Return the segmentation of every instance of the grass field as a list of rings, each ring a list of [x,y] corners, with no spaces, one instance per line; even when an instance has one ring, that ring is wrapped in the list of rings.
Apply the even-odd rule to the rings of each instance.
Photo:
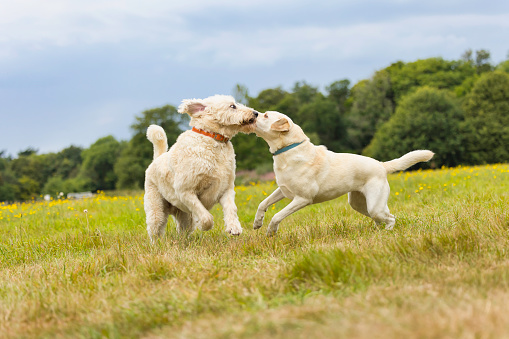
[[[371,220],[351,210],[345,196],[331,202],[308,207],[284,220],[276,237],[266,238],[267,221],[289,201],[284,200],[269,209],[262,229],[254,231],[251,226],[257,206],[276,187],[274,182],[237,186],[237,204],[244,233],[238,237],[225,235],[221,208],[214,206],[215,226],[211,232],[196,232],[188,236],[177,234],[172,220],[165,238],[154,246],[150,245],[145,231],[142,192],[113,196],[103,193],[92,199],[73,201],[66,200],[0,205],[0,338],[52,337],[245,338],[501,338],[509,335],[509,164],[398,173],[390,176],[391,192],[389,206],[397,221],[393,232],[377,228]]]

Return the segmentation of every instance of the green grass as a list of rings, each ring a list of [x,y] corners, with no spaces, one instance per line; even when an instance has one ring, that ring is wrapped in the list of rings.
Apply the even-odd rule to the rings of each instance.
[[[105,337],[246,338],[250,337],[301,338],[317,337],[330,338],[494,338],[509,337],[509,323],[506,319],[509,302],[509,164],[398,173],[390,176],[391,192],[389,207],[397,219],[395,229],[387,232],[350,208],[345,197],[305,208],[284,220],[276,237],[266,238],[266,223],[289,201],[285,200],[268,209],[263,229],[254,231],[251,226],[258,203],[277,187],[272,183],[255,183],[237,187],[237,204],[244,233],[236,238],[224,233],[221,208],[214,206],[215,225],[212,231],[184,235],[176,233],[174,224],[170,221],[166,237],[154,246],[150,245],[145,229],[142,193],[112,196],[102,194],[89,200],[38,202],[0,206],[0,337],[67,337],[100,338]]]

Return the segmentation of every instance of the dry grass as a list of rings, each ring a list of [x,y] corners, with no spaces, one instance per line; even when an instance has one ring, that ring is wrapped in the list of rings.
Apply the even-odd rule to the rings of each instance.
[[[376,228],[371,221],[349,208],[345,198],[306,208],[283,221],[277,238],[265,238],[265,227],[258,231],[251,230],[251,225],[258,203],[275,188],[274,183],[256,184],[237,187],[237,203],[244,232],[239,238],[225,235],[220,208],[214,208],[216,225],[211,232],[197,232],[189,236],[177,234],[171,222],[165,239],[155,246],[150,246],[145,230],[141,195],[109,196],[102,194],[90,200],[39,202],[0,206],[0,336],[8,338],[23,337],[83,337],[266,338],[350,337],[355,338],[495,338],[509,337],[509,323],[505,320],[509,299],[509,165],[492,165],[395,174],[389,177],[392,190],[389,206],[397,218],[395,229],[389,232]],[[270,209],[265,222],[288,202],[283,201]]]

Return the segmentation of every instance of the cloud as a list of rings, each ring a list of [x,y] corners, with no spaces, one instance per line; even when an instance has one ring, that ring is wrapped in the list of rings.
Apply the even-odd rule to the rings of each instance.
[[[284,59],[320,58],[340,61],[355,58],[361,58],[373,53],[388,55],[407,55],[410,50],[414,56],[418,52],[425,56],[431,51],[447,49],[468,48],[472,40],[468,38],[480,27],[491,29],[494,35],[509,28],[509,14],[497,15],[445,15],[417,16],[382,22],[356,24],[344,26],[297,26],[237,32],[229,31],[220,31],[213,35],[201,38],[197,36],[192,37],[194,43],[178,52],[177,60],[206,65],[212,63],[217,65],[224,64],[236,67],[248,67],[254,65],[272,65]]]
[[[203,0],[169,1],[160,0],[136,1],[132,0],[124,1],[102,1],[98,0],[82,1],[52,0],[43,2],[36,0],[18,0],[4,3],[0,15],[0,29],[3,33],[0,37],[0,42],[3,46],[8,43],[27,44],[35,49],[41,48],[45,45],[62,46],[82,43],[89,44],[141,39],[154,37],[162,41],[179,41],[187,38],[186,30],[197,23],[187,21],[185,17],[197,13],[209,13],[210,8],[226,8],[230,11],[249,8],[253,6],[263,6],[269,0],[249,1],[221,0],[212,2]]]
[[[243,1],[225,0],[211,2],[203,0],[172,1],[154,0],[141,2],[137,1],[78,1],[54,0],[43,2],[36,0],[8,1],[0,13],[0,60],[11,60],[21,53],[31,52],[36,53],[53,48],[83,48],[89,46],[120,44],[163,45],[162,53],[168,58],[181,63],[190,63],[201,66],[226,64],[236,67],[248,67],[254,65],[272,65],[283,59],[318,57],[341,61],[346,58],[361,57],[376,50],[392,49],[402,53],[411,48],[422,50],[439,46],[457,46],[466,45],[465,31],[471,32],[480,27],[488,27],[494,30],[508,30],[509,14],[467,14],[445,15],[414,14],[397,17],[380,15],[376,20],[360,20],[349,22],[343,18],[350,12],[360,17],[370,2],[360,1],[354,9],[347,3],[324,2],[324,23],[320,22],[320,18],[306,17],[306,9],[312,11],[317,10],[303,2],[256,0]],[[393,0],[391,6],[409,5],[409,1]],[[332,12],[337,12],[337,19],[332,23],[330,17]],[[266,11],[267,17],[254,15]]]

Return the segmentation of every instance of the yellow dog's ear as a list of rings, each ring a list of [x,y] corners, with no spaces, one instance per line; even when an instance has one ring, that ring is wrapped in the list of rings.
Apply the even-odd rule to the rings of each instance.
[[[271,125],[271,130],[282,132],[288,132],[290,128],[290,126],[289,122],[286,118],[282,118],[278,120]]]
[[[178,112],[182,114],[186,113],[193,117],[196,117],[201,115],[204,110],[205,110],[206,106],[203,101],[204,100],[198,99],[185,99],[178,108]]]

